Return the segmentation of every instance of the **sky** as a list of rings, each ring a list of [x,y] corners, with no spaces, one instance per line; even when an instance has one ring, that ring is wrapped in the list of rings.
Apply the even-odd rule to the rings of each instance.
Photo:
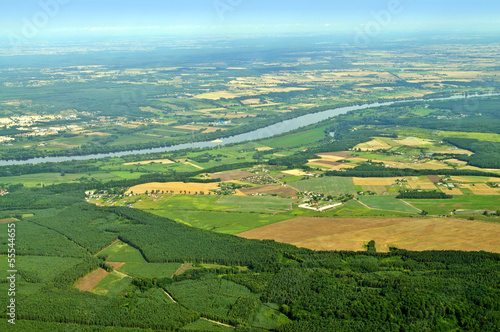
[[[299,33],[373,33],[397,31],[420,32],[500,32],[500,0],[341,0],[190,0],[0,0],[0,37],[35,38],[51,36],[154,35],[248,34]]]

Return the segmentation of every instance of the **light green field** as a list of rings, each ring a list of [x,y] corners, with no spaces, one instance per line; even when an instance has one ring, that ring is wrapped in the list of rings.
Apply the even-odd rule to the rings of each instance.
[[[152,278],[156,277],[160,278],[169,277],[183,264],[177,263],[144,263],[132,262],[128,262],[117,270],[133,277]]]
[[[50,173],[32,174],[8,177],[0,177],[0,183],[9,184],[14,184],[23,183],[24,186],[29,187],[40,187],[41,184],[48,185],[72,182],[79,182],[79,179],[84,178],[90,179],[91,178],[102,181],[106,181],[139,178],[143,173],[136,172],[132,173],[126,172],[112,172],[108,173],[104,172],[89,173],[67,174],[63,176],[59,173]]]
[[[236,206],[227,206],[220,204],[215,204],[221,196],[214,195],[197,196],[181,195],[164,195],[164,199],[155,201],[145,199],[134,204],[134,208],[145,210],[208,210],[219,211],[238,207]]]
[[[202,211],[197,211],[179,210],[175,211],[169,210],[150,210],[148,212],[186,224],[190,226],[227,234],[237,234],[242,232],[271,224],[291,218],[288,214],[277,214],[275,215],[267,214],[236,212]]]
[[[106,276],[103,280],[101,280],[97,286],[95,286],[92,292],[99,295],[105,295],[113,298],[117,296],[131,284],[132,279],[119,274],[115,272],[111,272],[110,274]]]
[[[302,191],[312,191],[318,193],[322,193],[326,195],[338,196],[344,194],[356,194],[356,190],[352,180],[352,178],[344,177],[323,177],[321,178],[316,178],[294,182],[292,185],[295,189]]]
[[[401,200],[397,199],[393,196],[363,196],[358,198],[360,201],[368,206],[373,209],[379,209],[383,210],[400,212],[411,213],[418,213],[421,211],[416,208],[406,203]]]
[[[249,197],[241,196],[221,196],[219,200],[216,201],[216,204],[220,204],[228,206],[236,206],[235,208],[231,208],[230,211],[239,211],[246,212],[244,211],[252,212],[272,212],[289,210],[294,200],[290,199],[275,197],[259,197],[247,196]]]
[[[132,247],[127,244],[120,241],[117,241],[111,245],[100,252],[99,251],[99,255],[108,255],[108,261],[117,262],[127,262],[146,263],[146,261],[140,252],[136,249]]]
[[[451,199],[435,200],[406,200],[410,203],[420,209],[427,211],[431,214],[436,215],[441,215],[450,214],[454,209],[458,210],[479,211],[487,210],[492,211],[500,210],[500,196],[455,196]]]

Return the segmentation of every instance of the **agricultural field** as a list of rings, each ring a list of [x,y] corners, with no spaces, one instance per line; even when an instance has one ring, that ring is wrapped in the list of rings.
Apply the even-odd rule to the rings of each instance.
[[[125,274],[133,277],[148,278],[155,278],[153,277],[162,278],[169,277],[173,275],[181,265],[181,263],[152,263],[130,262],[127,261],[126,264],[121,265],[117,270]]]
[[[237,235],[252,239],[271,239],[276,241],[316,250],[343,250],[362,251],[368,241],[375,240],[377,251],[386,252],[392,247],[415,251],[430,250],[441,250],[484,251],[500,252],[500,246],[498,242],[500,235],[500,230],[497,224],[450,218],[429,218],[425,219],[411,218],[320,218],[300,217],[243,233]]]
[[[356,190],[354,186],[352,178],[336,177],[322,177],[320,178],[313,178],[301,181],[293,182],[292,186],[300,191],[311,191],[317,193],[321,193],[327,195],[337,196],[349,194],[356,194]]]
[[[146,263],[146,261],[138,249],[134,248],[123,242],[118,240],[97,254],[106,258],[107,261],[114,262],[127,262],[142,263]]]
[[[220,187],[218,183],[195,183],[173,182],[166,183],[150,183],[138,185],[130,188],[126,193],[127,194],[133,193],[136,194],[142,194],[147,192],[158,191],[166,193],[172,193],[179,194],[181,193],[191,195],[195,195],[202,192],[206,194],[210,194],[210,191],[216,190]]]
[[[265,212],[256,208],[245,208],[240,212],[236,207],[234,212],[214,211],[200,211],[178,210],[145,210],[156,215],[168,218],[189,226],[226,234],[236,234],[248,230],[279,222],[291,218],[287,214],[283,214],[269,211]]]
[[[413,213],[420,213],[421,211],[413,206],[407,203],[403,200],[397,199],[393,196],[362,196],[357,199],[362,203],[372,209],[376,209],[392,211],[398,212]]]
[[[500,196],[468,196],[456,196],[451,199],[437,200],[407,200],[407,202],[422,210],[428,211],[431,215],[449,215],[455,210],[463,213],[468,211],[472,211],[481,214],[485,211],[493,212],[498,210],[500,206]]]
[[[265,186],[261,186],[248,188],[240,189],[240,192],[246,195],[277,195],[283,197],[292,197],[297,194],[297,190],[293,187],[289,185],[284,186],[272,185],[267,185]]]

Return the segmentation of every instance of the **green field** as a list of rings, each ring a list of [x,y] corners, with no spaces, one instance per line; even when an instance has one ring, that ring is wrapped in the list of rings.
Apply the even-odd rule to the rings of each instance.
[[[131,284],[132,279],[119,274],[115,272],[112,272],[99,282],[99,284],[91,291],[94,293],[100,295],[105,295],[111,297],[116,297]]]
[[[383,210],[400,212],[411,213],[419,213],[420,210],[408,204],[401,200],[397,199],[393,196],[363,196],[358,198],[360,201],[368,206],[373,209],[379,209]]]
[[[226,196],[221,196],[219,200],[215,203],[228,206],[237,206],[234,208],[229,209],[230,211],[253,212],[274,212],[281,211],[290,210],[292,204],[295,200],[290,199],[275,197],[259,197],[247,196],[249,197],[241,196]]]
[[[117,270],[133,277],[152,278],[156,277],[160,278],[169,277],[182,265],[179,263],[144,263],[132,262],[128,262]]]
[[[72,182],[79,182],[82,178],[90,179],[92,178],[104,182],[114,180],[135,179],[146,173],[134,172],[135,173],[115,171],[113,172],[94,172],[90,173],[67,174],[61,175],[61,173],[52,173],[30,174],[18,176],[6,177],[0,177],[0,183],[11,184],[23,183],[24,186],[29,187],[40,187],[42,183],[44,186]]]
[[[410,203],[420,209],[427,211],[431,214],[436,215],[442,215],[449,214],[454,210],[478,211],[482,211],[486,210],[491,211],[495,211],[500,209],[500,196],[471,196],[455,196],[451,199],[435,200],[406,200]]]
[[[356,190],[352,180],[352,178],[344,177],[322,177],[320,178],[316,178],[295,182],[291,185],[296,189],[303,191],[312,191],[318,193],[322,193],[326,195],[338,196],[345,194],[356,194]]]
[[[133,207],[143,210],[204,210],[219,211],[238,207],[229,205],[215,204],[221,196],[211,195],[200,196],[178,195],[165,195],[163,199],[155,201],[145,199],[140,202],[135,203]]]
[[[127,262],[146,263],[146,261],[140,252],[140,251],[132,247],[127,244],[120,241],[116,241],[111,245],[100,252],[99,251],[99,255],[103,255],[107,256],[107,261],[118,262]]]
[[[191,226],[221,233],[232,234],[238,234],[245,231],[264,226],[291,218],[286,214],[275,214],[277,215],[268,214],[237,212],[200,211],[178,210],[174,211],[170,210],[152,210],[148,212],[161,216],[169,218],[174,220]]]

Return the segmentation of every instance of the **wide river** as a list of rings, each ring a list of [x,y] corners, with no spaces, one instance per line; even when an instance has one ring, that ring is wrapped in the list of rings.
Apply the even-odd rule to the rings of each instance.
[[[116,152],[112,153],[94,154],[82,156],[49,157],[41,158],[34,158],[20,161],[14,160],[0,160],[0,166],[35,164],[49,162],[60,162],[78,160],[86,160],[110,157],[119,157],[134,154],[143,154],[174,151],[189,148],[203,148],[242,142],[262,139],[285,133],[303,127],[320,122],[351,111],[382,107],[400,103],[405,103],[419,101],[434,101],[458,99],[466,99],[500,95],[500,94],[485,94],[481,95],[459,95],[445,98],[408,100],[366,104],[357,106],[342,107],[306,115],[287,120],[249,132],[225,138],[222,143],[216,143],[207,141],[179,144],[166,147]]]

